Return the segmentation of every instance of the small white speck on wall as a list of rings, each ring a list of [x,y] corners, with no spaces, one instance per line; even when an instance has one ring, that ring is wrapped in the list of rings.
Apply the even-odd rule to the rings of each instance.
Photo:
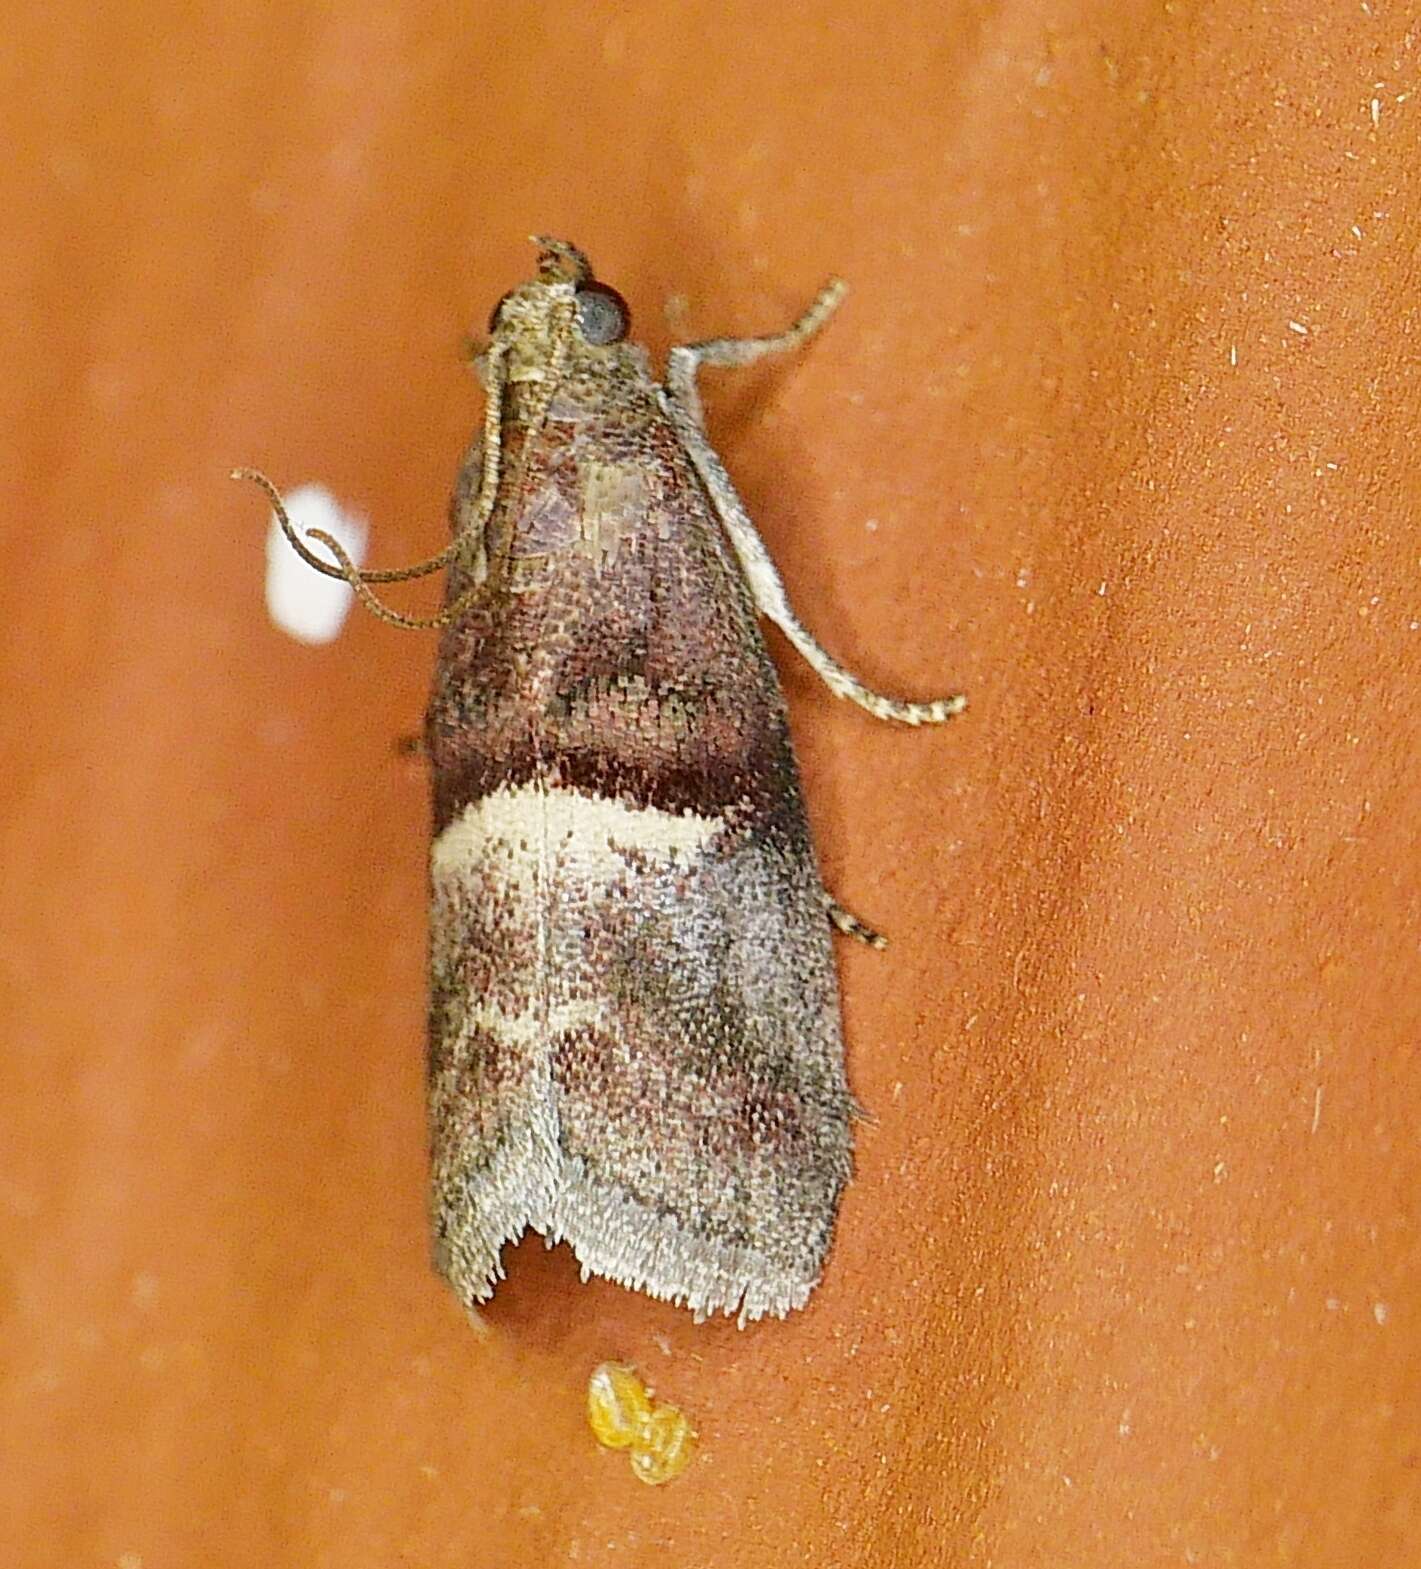
[[[273,514],[266,539],[265,597],[269,616],[279,628],[300,641],[314,646],[329,643],[338,636],[353,604],[354,594],[346,583],[314,571],[299,558],[285,538]],[[304,538],[313,527],[335,537],[357,566],[363,562],[369,527],[362,517],[346,513],[332,495],[319,484],[301,486],[282,497],[293,525]],[[306,539],[310,550],[324,559],[333,559],[320,543]]]

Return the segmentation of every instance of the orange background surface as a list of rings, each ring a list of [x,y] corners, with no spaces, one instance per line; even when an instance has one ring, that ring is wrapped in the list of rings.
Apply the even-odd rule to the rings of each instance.
[[[1,55],[0,427],[4,538],[0,1137],[0,1558],[15,1569],[602,1566],[1411,1566],[1421,1560],[1417,902],[1417,37],[1393,0],[824,5],[163,4],[12,15]],[[852,1081],[870,1112],[828,1275],[806,1314],[742,1332],[577,1276],[569,1254],[524,1242],[478,1336],[427,1266],[422,1075],[425,780],[391,745],[418,725],[433,645],[358,617],[336,646],[311,651],[275,631],[261,602],[264,506],[223,477],[234,462],[325,485],[373,520],[376,563],[414,561],[443,543],[445,495],[479,405],[458,341],[529,268],[529,231],[571,236],[630,299],[646,342],[780,327],[833,270],[855,286],[832,329],[798,358],[714,380],[710,424],[810,627],[874,683],[917,697],[962,685],[974,706],[945,733],[895,732],[832,700],[777,639],[830,885],[894,943],[840,951]],[[702,1432],[690,1473],[654,1492],[590,1439],[581,1408],[587,1372],[605,1357],[632,1361]]]

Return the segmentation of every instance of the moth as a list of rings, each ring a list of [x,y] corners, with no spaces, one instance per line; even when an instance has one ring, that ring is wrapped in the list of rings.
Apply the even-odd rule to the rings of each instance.
[[[696,377],[703,366],[742,366],[809,340],[839,304],[845,285],[832,281],[792,328],[775,335],[672,347],[662,385],[629,335],[629,309],[571,243],[540,238],[537,277],[502,296],[477,366],[488,395],[482,430],[465,455],[451,506],[452,540],[431,559],[400,571],[359,571],[331,537],[311,530],[335,561],[316,555],[288,521],[275,487],[256,473],[292,546],[313,569],[346,578],[369,609],[396,626],[442,628],[424,734],[433,798],[428,1069],[435,1263],[470,1310],[493,1294],[504,1245],[529,1229],[570,1244],[584,1272],[739,1323],[802,1307],[820,1279],[850,1165],[855,1104],[846,1081],[831,927],[880,946],[882,940],[825,892],[810,837],[783,696],[757,617],[771,619],[831,689],[879,718],[914,725],[946,721],[966,705],[961,696],[910,704],[874,692],[833,660],[794,616],[780,578],[705,431]],[[371,587],[446,569],[444,609],[425,620],[390,610]]]

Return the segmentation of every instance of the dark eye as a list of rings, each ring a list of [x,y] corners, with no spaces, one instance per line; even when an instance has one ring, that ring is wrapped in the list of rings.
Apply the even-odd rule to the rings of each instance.
[[[502,296],[492,309],[488,322],[488,329],[491,333],[496,329],[501,310],[513,291],[509,291]]]
[[[602,283],[587,283],[576,291],[578,328],[585,341],[594,345],[606,345],[618,342],[626,337],[630,326],[630,315],[626,303],[618,292]]]

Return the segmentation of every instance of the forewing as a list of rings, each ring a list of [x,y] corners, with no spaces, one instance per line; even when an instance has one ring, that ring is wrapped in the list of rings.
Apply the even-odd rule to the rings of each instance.
[[[672,428],[649,401],[636,420],[550,419],[529,452],[517,496],[496,512],[488,537],[488,594],[445,635],[429,718],[435,812],[431,1051],[436,1197],[444,1266],[466,1298],[488,1294],[502,1241],[528,1225],[569,1241],[587,1269],[705,1312],[781,1313],[802,1304],[819,1275],[849,1163],[851,1102],[845,1085],[830,934],[778,686],[739,570]]]

